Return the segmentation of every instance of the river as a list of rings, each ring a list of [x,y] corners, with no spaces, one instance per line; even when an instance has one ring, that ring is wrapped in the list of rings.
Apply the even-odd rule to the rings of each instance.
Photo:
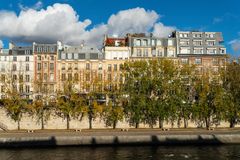
[[[35,148],[31,149],[29,148],[21,149],[17,148],[9,149],[0,149],[0,160],[82,160],[144,160],[184,160],[188,159],[193,160],[240,160],[240,145],[223,145],[221,146],[158,146],[140,146],[118,147],[68,147],[46,148]]]

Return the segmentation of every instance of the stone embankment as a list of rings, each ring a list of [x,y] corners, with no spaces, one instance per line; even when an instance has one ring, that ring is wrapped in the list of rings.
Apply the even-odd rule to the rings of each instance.
[[[115,130],[96,130],[92,131],[88,130],[78,131],[40,131],[28,132],[24,131],[20,132],[0,132],[0,147],[4,148],[9,147],[42,147],[49,146],[47,147],[64,146],[93,146],[116,145],[194,145],[201,145],[240,144],[240,130],[220,130],[216,131],[198,130],[172,130],[168,131],[154,130],[141,130],[131,130],[127,131]]]

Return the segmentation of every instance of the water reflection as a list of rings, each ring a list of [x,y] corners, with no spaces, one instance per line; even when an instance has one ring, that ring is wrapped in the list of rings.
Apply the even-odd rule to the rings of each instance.
[[[20,149],[0,149],[0,159],[3,160],[57,160],[96,160],[94,159],[101,160],[161,160],[184,160],[188,159],[193,160],[207,159],[212,160],[234,160],[240,159],[240,145],[229,145],[225,146],[185,146],[151,147],[147,146],[139,147],[66,147],[52,148]]]

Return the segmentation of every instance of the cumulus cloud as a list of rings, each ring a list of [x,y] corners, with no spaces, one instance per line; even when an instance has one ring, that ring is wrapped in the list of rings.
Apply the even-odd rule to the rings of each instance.
[[[38,10],[43,8],[43,2],[39,0],[40,1],[38,1],[32,6],[31,7],[25,6],[21,3],[18,4],[19,8],[22,10],[27,10],[31,8],[31,9]]]
[[[146,11],[145,9],[141,8],[135,8],[133,9],[132,9],[121,11],[116,14],[114,14],[109,18],[108,23],[108,32],[111,34],[116,34],[121,35],[126,33],[141,32],[145,32],[150,30],[159,18],[159,15],[154,11]]]
[[[156,23],[154,26],[153,33],[154,36],[161,37],[168,37],[170,33],[172,33],[175,29],[176,31],[176,27],[172,26],[165,26],[163,23],[159,22],[160,23]]]
[[[229,42],[229,43],[234,51],[236,52],[240,51],[240,39],[236,39]]]
[[[23,8],[18,16],[15,12],[7,11],[0,11],[0,19],[1,23],[0,28],[0,38],[2,37],[9,38],[14,41],[29,42],[33,42],[33,41],[45,43],[52,43],[58,40],[62,41],[68,44],[79,44],[84,41],[89,44],[99,46],[102,44],[103,34],[116,34],[122,36],[127,33],[145,32],[153,32],[157,36],[165,37],[176,28],[170,26],[166,26],[159,21],[160,17],[161,16],[154,11],[150,10],[146,10],[142,8],[137,8],[120,11],[118,13],[111,15],[107,22],[108,23],[104,23],[96,25],[90,29],[87,28],[92,24],[92,21],[89,19],[80,20],[79,16],[76,12],[70,5],[66,4],[61,4],[57,3],[44,9],[38,10],[42,5],[43,2],[39,1],[39,5],[37,2],[37,8],[32,7],[30,8]]]

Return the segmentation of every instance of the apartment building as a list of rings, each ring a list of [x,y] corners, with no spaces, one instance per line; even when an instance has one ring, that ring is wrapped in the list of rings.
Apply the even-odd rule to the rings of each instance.
[[[0,59],[1,81],[1,91],[0,89],[1,98],[4,98],[6,95],[6,91],[12,88],[12,86],[18,91],[23,98],[27,98],[32,99],[33,97],[33,79],[34,69],[33,71],[34,66],[33,51],[31,46],[28,47],[24,46],[25,47],[15,46],[16,45],[10,43],[10,48],[7,50],[2,50],[2,52],[0,55]]]
[[[222,33],[218,32],[199,32],[195,31],[191,32],[186,32],[178,31],[174,33],[174,35],[177,40],[177,55],[181,64],[188,64],[195,65],[196,69],[195,73],[198,75],[208,74],[211,75],[212,79],[217,81],[220,72],[219,72],[222,67],[226,65],[227,58],[226,53],[226,49],[223,44],[223,38]]]
[[[58,44],[43,44],[33,43],[33,47],[34,65],[34,89],[35,97],[33,98],[39,99],[44,96],[51,97],[49,98],[53,98],[56,96],[57,84],[57,60],[58,48]]]
[[[63,89],[64,84],[70,81],[74,83],[75,89],[79,92],[89,92],[94,86],[90,84],[92,84],[98,79],[102,77],[103,77],[103,68],[104,64],[103,55],[99,50],[93,47],[83,46],[85,45],[77,46],[70,46],[64,45],[62,49],[60,51],[59,49],[58,60],[58,67],[57,72],[58,78],[57,76],[58,82],[58,88],[59,90]]]
[[[117,37],[111,37],[105,36],[103,48],[104,58],[107,60],[128,60],[130,56],[130,51],[131,53],[130,47],[128,45],[128,38],[126,37],[121,38]]]
[[[131,53],[130,58],[133,59],[151,58],[158,57],[162,57],[175,58],[176,56],[176,39],[175,37],[163,38],[155,37],[150,34],[148,37],[146,34],[129,34],[127,35],[129,43],[129,47],[131,48]]]

